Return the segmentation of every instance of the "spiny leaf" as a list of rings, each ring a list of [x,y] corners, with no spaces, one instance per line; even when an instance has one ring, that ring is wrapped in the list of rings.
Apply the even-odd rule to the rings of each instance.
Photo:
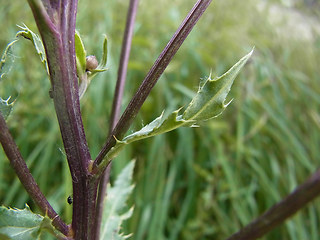
[[[51,221],[48,217],[44,217],[40,215],[32,213],[28,206],[22,210],[18,209],[14,209],[1,206],[0,209],[0,236],[4,235],[7,239],[14,240],[29,240],[40,239],[41,231],[46,230],[52,233],[57,236],[58,233],[52,225]]]
[[[164,117],[164,116],[163,112],[160,116],[150,123],[142,128],[142,129],[124,138],[122,141],[126,143],[126,144],[149,137],[161,134],[175,129],[181,126],[190,125],[190,127],[192,125],[196,122],[191,120],[187,121],[181,118],[181,115],[178,115],[180,109],[179,109],[168,115],[170,116]]]
[[[178,115],[180,109],[178,109],[166,117],[165,117],[163,113],[160,116],[150,123],[142,128],[142,129],[122,139],[121,141],[116,139],[116,144],[107,154],[104,161],[105,164],[111,159],[115,158],[127,144],[150,137],[164,133],[175,129],[181,126],[194,126],[195,121],[191,120],[185,120],[181,118],[181,115]],[[103,168],[103,166],[100,167]]]
[[[108,194],[105,200],[105,206],[103,216],[102,218],[101,233],[100,239],[102,240],[106,239],[119,240],[127,239],[130,235],[124,236],[120,231],[122,222],[127,219],[130,218],[133,212],[133,207],[126,211],[126,202],[134,187],[131,183],[135,161],[131,161],[121,172],[118,176],[115,182],[114,186],[108,188]]]
[[[226,97],[229,92],[235,78],[241,69],[250,57],[252,54],[253,50],[241,59],[223,75],[213,80],[209,77],[200,87],[198,92],[186,109],[182,115],[178,115],[180,109],[173,112],[166,117],[163,114],[147,125],[140,130],[120,140],[116,140],[116,144],[107,154],[100,169],[103,169],[108,162],[115,157],[124,147],[126,145],[135,141],[143,139],[173,130],[182,126],[189,126],[194,127],[198,123],[217,116],[225,109],[228,104],[225,104]]]
[[[209,77],[205,83],[199,89],[197,95],[193,99],[185,111],[182,116],[183,119],[190,120],[204,121],[215,117],[221,114],[222,112],[230,102],[225,104],[226,97],[229,92],[235,78],[252,54],[253,50],[241,59],[231,68],[224,74],[218,78],[212,79]]]
[[[11,70],[13,62],[14,62],[14,57],[11,52],[13,46],[17,41],[17,39],[15,39],[7,45],[6,49],[4,51],[0,61],[0,80],[2,80],[7,73]]]
[[[31,41],[35,48],[39,56],[41,61],[44,65],[48,74],[50,74],[49,73],[46,56],[44,46],[40,36],[31,31],[26,25],[22,26],[19,26],[22,30],[17,33],[16,36],[17,37],[21,36]]]
[[[13,107],[14,101],[10,103],[9,102],[9,101],[11,97],[7,98],[9,99],[3,100],[0,96],[0,112],[1,114],[4,118],[5,119],[8,117],[11,112]]]

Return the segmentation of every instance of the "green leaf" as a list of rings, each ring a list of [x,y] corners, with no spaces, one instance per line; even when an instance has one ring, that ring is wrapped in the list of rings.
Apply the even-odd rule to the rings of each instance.
[[[86,70],[86,53],[85,48],[79,33],[77,30],[75,33],[75,44],[76,60],[77,70],[78,76],[85,74]]]
[[[241,59],[231,68],[224,74],[218,78],[212,79],[209,77],[203,85],[199,88],[198,92],[189,105],[185,111],[182,116],[183,119],[190,120],[204,121],[215,117],[221,114],[230,102],[225,104],[226,97],[229,92],[235,78],[252,54],[253,50]]]
[[[17,42],[17,39],[16,39],[9,43],[4,51],[0,61],[0,80],[2,80],[7,73],[11,70],[13,62],[14,62],[14,57],[12,53],[11,53],[13,45]]]
[[[10,103],[9,104],[10,96],[8,99],[4,100],[0,97],[0,111],[1,115],[5,118],[3,119],[7,119],[7,118],[11,112],[13,107],[14,101]]]
[[[46,56],[44,46],[40,36],[31,31],[26,25],[22,26],[19,26],[22,30],[17,33],[16,36],[17,37],[21,36],[31,41],[35,48],[39,56],[41,61],[44,65],[48,74],[50,74],[49,73]]]
[[[103,48],[103,52],[101,64],[99,68],[106,68],[107,62],[108,46],[107,47],[108,40],[106,34],[104,37]]]
[[[44,230],[48,231],[56,236],[59,235],[58,231],[52,226],[51,221],[48,217],[44,217],[40,215],[33,213],[28,206],[22,210],[9,208],[2,206],[0,208],[0,235],[1,239],[20,240],[29,240],[40,239],[41,233]]]
[[[121,227],[122,222],[130,218],[133,212],[133,208],[127,209],[126,202],[134,187],[131,183],[135,161],[131,161],[121,172],[118,176],[115,182],[114,186],[108,188],[108,193],[105,199],[105,205],[102,220],[100,239],[102,240],[109,239],[115,240],[119,240],[128,239],[129,235],[126,236],[120,233]]]
[[[108,49],[107,45],[108,41],[106,34],[104,38],[103,47],[102,58],[97,68],[91,71],[90,72],[88,76],[90,82],[96,74],[100,72],[103,72],[109,69],[105,66],[107,66],[107,59]]]
[[[178,114],[180,110],[181,109],[179,109],[170,114],[170,115],[166,117],[165,118],[163,112],[160,116],[150,123],[142,128],[142,129],[126,137],[121,141],[126,143],[126,144],[139,140],[171,131],[181,126],[183,126],[187,125],[191,126],[196,122],[191,120],[190,121],[182,119],[180,114],[179,116]]]
[[[110,160],[116,157],[125,146],[130,143],[170,131],[182,126],[194,127],[201,122],[216,117],[221,114],[229,103],[225,104],[226,97],[229,92],[235,78],[252,54],[253,50],[241,59],[223,75],[213,80],[209,77],[199,88],[198,92],[186,109],[182,115],[178,115],[180,109],[173,112],[166,117],[163,114],[147,125],[142,128],[142,129],[127,136],[121,140],[116,139],[116,143],[114,147],[112,147],[105,157],[98,169],[103,170]]]
[[[103,52],[102,59],[98,67],[98,69],[106,69],[107,62],[108,46],[107,47],[108,40],[106,34],[104,37],[103,48]]]
[[[75,43],[76,61],[77,73],[79,80],[79,95],[80,99],[82,98],[89,84],[89,82],[86,70],[86,51],[82,40],[80,36],[79,32],[76,31],[75,34]]]
[[[157,135],[170,131],[182,126],[194,126],[195,121],[191,120],[185,120],[181,118],[182,116],[178,114],[181,109],[178,109],[166,117],[165,117],[163,113],[160,116],[150,123],[142,128],[142,129],[124,138],[120,141],[116,139],[116,144],[107,154],[104,161],[104,165],[109,161],[117,156],[126,145],[136,141],[140,140]],[[100,166],[102,170],[104,166]]]

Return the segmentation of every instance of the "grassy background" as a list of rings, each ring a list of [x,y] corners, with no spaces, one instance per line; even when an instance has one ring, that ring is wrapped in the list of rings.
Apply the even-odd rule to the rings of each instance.
[[[215,0],[178,53],[144,105],[132,129],[138,129],[161,114],[163,110],[170,111],[186,105],[197,90],[200,77],[222,74],[255,45],[255,53],[251,61],[237,79],[230,93],[233,102],[219,118],[206,122],[198,129],[182,129],[128,146],[114,162],[112,173],[114,177],[130,159],[137,158],[134,180],[137,186],[129,203],[135,205],[134,215],[124,226],[125,233],[134,232],[132,239],[169,240],[180,239],[223,239],[248,223],[291,191],[319,167],[320,121],[320,41],[319,32],[308,38],[299,29],[288,25],[283,19],[277,22],[269,13],[268,7],[260,11],[256,10],[262,1]],[[72,190],[53,105],[48,95],[50,85],[44,69],[29,42],[21,40],[14,49],[14,66],[0,85],[0,96],[17,98],[14,110],[7,121],[26,161],[38,183],[52,205],[69,223],[71,219],[71,207],[65,202]],[[103,34],[107,34],[109,41],[109,71],[97,77],[91,84],[82,102],[83,118],[92,156],[96,156],[105,140],[116,77],[123,29],[128,1],[88,1],[80,0],[77,28],[82,34],[88,53],[101,57]],[[164,0],[156,2],[149,0],[140,0],[123,108],[124,108],[147,72],[194,2],[190,0]],[[264,239],[319,239],[319,200],[315,200],[290,220],[267,235]],[[1,22],[0,47],[1,52],[19,29],[15,25],[25,23],[31,30],[36,30],[31,13],[25,1],[0,1]],[[0,203],[21,208],[27,203],[34,206],[11,169],[1,148],[0,153]],[[290,5],[290,1],[270,1],[278,5],[284,15],[298,12],[305,19],[313,18],[319,25],[318,4],[310,5],[312,1],[297,1]]]

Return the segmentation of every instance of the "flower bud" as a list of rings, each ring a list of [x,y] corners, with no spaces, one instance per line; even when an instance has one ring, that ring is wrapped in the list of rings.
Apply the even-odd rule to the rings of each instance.
[[[98,66],[98,62],[95,56],[93,55],[89,55],[91,56],[87,56],[86,59],[86,71],[91,71],[97,68]]]

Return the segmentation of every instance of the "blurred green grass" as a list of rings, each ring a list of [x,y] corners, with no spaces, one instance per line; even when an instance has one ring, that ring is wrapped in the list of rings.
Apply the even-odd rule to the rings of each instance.
[[[112,174],[116,175],[130,159],[137,158],[134,181],[137,187],[130,201],[135,207],[134,216],[124,225],[124,232],[134,232],[133,240],[151,239],[185,239],[224,239],[249,222],[290,192],[319,167],[320,121],[320,69],[320,39],[319,35],[310,40],[292,38],[289,32],[279,31],[286,23],[273,24],[268,17],[267,9],[258,11],[256,7],[261,1],[250,0],[246,1],[225,0],[214,1],[178,53],[144,105],[132,128],[137,129],[160,115],[163,109],[170,111],[186,105],[197,90],[200,78],[213,74],[219,76],[255,45],[255,55],[237,79],[230,93],[233,102],[222,115],[196,129],[183,128],[173,132],[134,144],[126,148],[114,162]],[[29,42],[21,41],[15,48],[15,65],[4,81],[0,83],[0,97],[12,96],[18,99],[8,123],[20,149],[41,188],[55,208],[70,223],[71,209],[66,200],[71,191],[71,185],[53,105],[48,96],[50,85],[44,70]],[[104,142],[107,132],[126,13],[127,1],[80,1],[77,28],[83,37],[88,53],[101,57],[103,34],[107,34],[109,41],[109,71],[95,78],[82,102],[83,118],[92,156],[96,156]],[[191,0],[163,0],[158,2],[142,0],[139,7],[123,107],[125,107],[144,76],[193,4]],[[319,228],[320,200],[316,200],[290,220],[267,235],[264,239],[318,239],[320,235]],[[18,30],[15,24],[26,23],[32,30],[36,29],[26,2],[11,1],[0,4],[1,20],[0,50],[2,51]],[[34,206],[11,169],[5,156],[0,149],[0,203],[21,208],[27,203]],[[314,10],[299,3],[299,9],[303,14],[319,19]]]

